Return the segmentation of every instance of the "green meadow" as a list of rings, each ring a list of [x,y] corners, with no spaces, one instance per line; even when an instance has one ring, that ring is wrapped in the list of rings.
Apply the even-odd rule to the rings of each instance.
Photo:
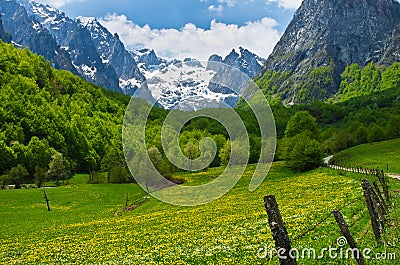
[[[348,149],[347,149],[336,154],[331,162],[336,165],[351,167],[358,167],[369,168],[373,169],[379,167],[379,169],[383,170],[387,173],[387,163],[389,166],[389,173],[395,173],[400,174],[400,139],[395,139],[387,141],[365,144]]]
[[[283,162],[276,162],[264,182],[254,193],[247,190],[255,166],[249,166],[241,180],[228,194],[209,204],[193,207],[180,207],[166,204],[146,195],[136,184],[85,184],[85,175],[79,175],[69,181],[69,186],[46,189],[52,211],[47,211],[42,189],[0,190],[0,231],[0,264],[278,264],[277,255],[268,255],[274,246],[263,201],[263,196],[275,194],[293,246],[298,249],[315,248],[317,255],[325,248],[337,246],[336,241],[342,235],[331,213],[335,208],[342,211],[353,235],[361,248],[370,248],[377,253],[398,253],[400,235],[398,206],[392,208],[384,244],[377,244],[374,239],[360,183],[364,176],[348,173],[341,173],[325,167],[305,173],[294,173],[287,169]],[[222,168],[215,168],[208,171],[191,174],[180,174],[175,177],[186,180],[187,185],[196,185],[212,180],[222,172]],[[355,264],[352,259],[332,259],[326,254],[321,260],[311,258],[299,259],[299,264]],[[134,211],[123,211],[128,194],[129,205],[142,201]],[[400,189],[400,182],[391,180],[391,191]],[[394,264],[393,260],[373,261],[377,264]],[[393,193],[393,207],[400,201],[397,193]]]

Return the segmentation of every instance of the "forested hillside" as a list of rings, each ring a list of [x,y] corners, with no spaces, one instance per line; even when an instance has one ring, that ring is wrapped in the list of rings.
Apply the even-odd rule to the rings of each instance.
[[[7,181],[13,183],[24,182],[24,179],[14,180],[18,178],[35,179],[41,184],[52,162],[58,164],[58,170],[63,170],[67,175],[69,170],[88,172],[99,169],[106,156],[110,154],[110,150],[118,150],[118,158],[123,161],[121,146],[121,127],[126,103],[129,99],[107,91],[88,83],[66,71],[54,70],[47,61],[25,49],[17,49],[12,45],[0,42],[0,174],[14,179]]]

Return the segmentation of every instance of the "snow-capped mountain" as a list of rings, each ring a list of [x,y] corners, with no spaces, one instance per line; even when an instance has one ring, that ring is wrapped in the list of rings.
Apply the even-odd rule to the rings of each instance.
[[[233,94],[225,94],[212,92],[208,88],[209,83],[216,73],[216,72],[205,69],[207,68],[198,61],[194,59],[188,58],[182,61],[175,60],[168,63],[164,63],[159,66],[159,68],[155,67],[146,73],[147,83],[149,89],[155,99],[157,99],[160,105],[167,109],[171,109],[175,108],[183,110],[195,110],[207,107],[209,108],[226,107],[225,100],[229,97],[236,96]]]
[[[208,102],[218,98],[218,95],[209,95],[207,88],[209,81],[216,72],[207,71],[203,65],[197,60],[188,58],[183,61],[175,59],[168,61],[157,56],[154,50],[145,48],[137,51],[132,51],[135,60],[142,73],[146,78],[146,83],[152,95],[158,102],[162,106],[167,109],[173,109],[175,108],[187,110],[191,110],[205,107]]]
[[[32,0],[9,0],[0,2],[0,11],[7,20],[4,24],[6,30],[12,35],[14,42],[21,46],[26,47],[50,60],[55,67],[71,71],[81,76],[90,82],[121,93],[132,95],[145,80],[131,54],[127,51],[117,35],[113,35],[94,18],[79,17],[73,20],[60,11],[47,5],[40,4]],[[48,39],[44,40],[42,34]]]
[[[166,64],[167,60],[158,57],[153,49],[152,49],[145,48],[140,50],[134,51],[131,52],[134,58],[134,59],[142,73],[145,74],[150,71],[159,68],[162,64]]]
[[[114,71],[101,62],[100,57],[95,46],[92,42],[90,33],[82,27],[76,21],[71,19],[57,9],[29,0],[18,0],[19,4],[26,9],[30,19],[38,26],[40,25],[50,33],[55,39],[59,47],[68,53],[71,61],[78,74],[88,81],[108,88],[115,91],[121,92],[123,91],[119,88],[118,79]]]
[[[146,78],[148,87],[153,96],[164,108],[169,109],[177,108],[183,110],[194,110],[207,107],[211,108],[235,106],[240,97],[240,89],[231,89],[219,84],[223,79],[224,83],[235,84],[239,84],[241,80],[229,80],[227,79],[243,78],[243,76],[239,77],[226,72],[221,68],[221,64],[226,64],[241,71],[246,74],[251,78],[261,69],[262,64],[265,60],[243,48],[241,46],[238,53],[234,50],[223,59],[220,55],[212,55],[207,62],[201,62],[192,58],[188,58],[181,60],[176,59],[168,61],[157,56],[154,50],[148,49],[143,49],[132,52],[140,70]]]

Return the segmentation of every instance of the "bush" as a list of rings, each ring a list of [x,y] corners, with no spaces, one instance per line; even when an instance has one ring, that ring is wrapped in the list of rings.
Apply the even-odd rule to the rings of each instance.
[[[119,184],[132,182],[132,177],[130,173],[126,168],[119,166],[115,166],[113,167],[112,167],[109,173],[110,175],[110,182],[113,183],[117,183]]]
[[[314,139],[312,139],[305,133],[301,133],[287,140],[285,154],[285,159],[288,167],[295,171],[301,172],[311,170],[317,168],[322,165],[323,161],[323,155],[322,148],[320,143]]]

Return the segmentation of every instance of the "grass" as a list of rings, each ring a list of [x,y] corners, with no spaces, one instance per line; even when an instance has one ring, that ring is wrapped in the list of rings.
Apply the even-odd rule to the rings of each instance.
[[[265,181],[257,191],[250,193],[247,189],[255,166],[250,166],[236,187],[225,196],[209,204],[195,207],[180,207],[169,205],[151,198],[134,211],[116,216],[112,213],[125,204],[125,197],[128,192],[131,200],[145,196],[144,192],[136,185],[93,185],[79,184],[46,190],[53,210],[47,213],[42,190],[12,190],[0,191],[0,241],[0,264],[278,264],[277,257],[270,259],[258,258],[257,253],[265,248],[272,249],[274,246],[262,198],[266,195],[275,194],[294,247],[301,249],[307,247],[316,248],[317,252],[330,245],[335,246],[336,239],[340,236],[339,230],[330,212],[334,209],[342,209],[351,231],[361,247],[368,247],[378,251],[398,252],[400,234],[398,207],[394,210],[390,221],[393,225],[388,228],[386,237],[390,244],[380,246],[374,242],[373,235],[369,228],[369,221],[359,182],[362,177],[356,174],[338,172],[326,167],[305,173],[293,173],[286,168],[283,163],[275,163]],[[211,180],[220,174],[221,168],[195,174],[181,174],[177,177],[187,179],[189,185],[197,185]],[[299,261],[299,264],[356,264],[351,260],[330,260],[326,258],[318,262],[307,259]],[[400,189],[400,183],[392,180],[391,189]],[[376,264],[393,264],[395,263],[382,261]],[[397,204],[400,200],[397,196],[393,201]],[[85,177],[79,176],[77,182]]]
[[[400,139],[393,140],[375,143],[366,144],[354,147],[343,151],[335,155],[331,163],[338,165],[350,167],[376,168],[378,167],[383,170],[387,171],[387,162],[389,165],[389,173],[393,173],[400,174]]]
[[[120,207],[124,206],[125,202],[126,194],[129,194],[132,200],[146,195],[137,185],[111,185],[101,184],[97,185],[65,186],[57,188],[47,188],[46,192],[50,200],[50,204],[52,211],[48,212],[45,202],[43,190],[39,189],[15,190],[5,190],[0,192],[1,203],[0,212],[0,228],[2,232],[0,238],[5,235],[24,235],[28,233],[34,233],[58,228],[72,224],[88,222],[108,218]]]
[[[68,180],[68,184],[73,185],[88,184],[89,180],[89,174],[75,174],[73,178]]]

